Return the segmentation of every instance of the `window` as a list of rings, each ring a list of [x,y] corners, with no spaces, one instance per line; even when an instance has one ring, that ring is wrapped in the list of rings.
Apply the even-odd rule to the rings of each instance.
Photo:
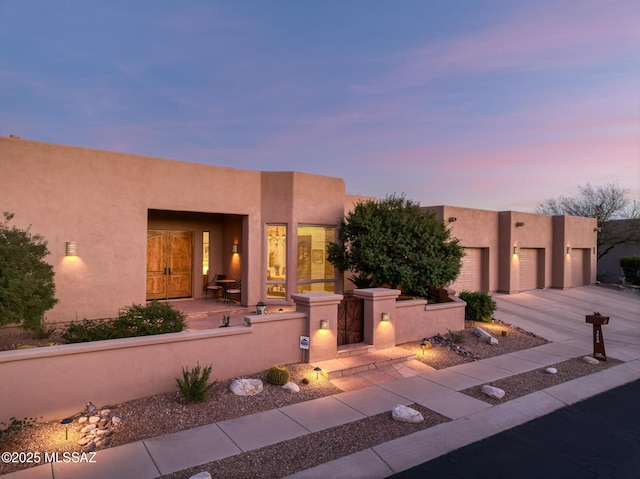
[[[266,273],[267,291],[267,298],[278,298],[282,299],[286,298],[286,280],[287,266],[286,262],[287,256],[287,229],[286,225],[278,224],[267,225],[267,243],[266,247],[267,255],[267,269]]]
[[[311,226],[298,226],[297,276],[297,293],[322,292],[335,292],[335,270],[333,265],[326,260],[327,249],[327,245],[335,240],[335,227]]]

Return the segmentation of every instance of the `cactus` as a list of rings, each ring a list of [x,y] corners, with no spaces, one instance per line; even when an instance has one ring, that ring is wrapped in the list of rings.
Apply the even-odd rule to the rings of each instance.
[[[276,385],[282,385],[286,384],[289,380],[290,374],[287,368],[283,366],[272,366],[267,372],[266,380],[271,384]]]

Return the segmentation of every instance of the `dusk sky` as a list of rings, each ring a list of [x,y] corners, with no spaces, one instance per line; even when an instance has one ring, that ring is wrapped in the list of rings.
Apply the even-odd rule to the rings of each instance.
[[[443,204],[485,209],[530,211],[546,198],[576,194],[578,185],[618,182],[640,199],[640,3],[636,0],[593,1],[449,0],[350,1],[252,0],[203,1],[125,0],[96,1],[0,0],[0,136],[15,134],[27,139],[246,169],[270,171],[299,171],[345,178],[347,193],[378,197],[399,193],[426,206]]]

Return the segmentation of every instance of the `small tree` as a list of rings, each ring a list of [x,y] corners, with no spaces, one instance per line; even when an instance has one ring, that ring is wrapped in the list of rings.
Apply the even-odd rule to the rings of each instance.
[[[624,274],[626,283],[632,284],[640,287],[640,256],[628,256],[620,258],[620,264]]]
[[[455,280],[460,270],[463,249],[457,239],[452,239],[444,223],[436,219],[435,214],[421,209],[418,203],[393,195],[383,200],[360,202],[341,222],[338,234],[339,244],[333,243],[328,245],[328,260],[342,272],[350,271],[362,280],[370,277],[372,284],[387,285],[393,288],[401,287],[406,293],[426,297],[429,293],[429,288],[439,288]]]
[[[58,301],[55,296],[54,272],[52,266],[43,260],[49,253],[46,242],[39,234],[31,234],[30,229],[22,230],[14,226],[7,225],[14,215],[4,211],[4,221],[0,222],[0,326],[15,323],[26,329],[42,332],[44,313],[55,305]]]

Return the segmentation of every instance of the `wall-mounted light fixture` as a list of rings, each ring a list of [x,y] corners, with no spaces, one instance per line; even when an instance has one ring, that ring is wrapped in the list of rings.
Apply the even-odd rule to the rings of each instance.
[[[513,253],[514,255],[518,255],[518,248],[519,247],[515,246],[513,248]]]
[[[238,253],[239,249],[239,245],[236,243],[235,242],[232,246],[232,253],[234,254]]]
[[[571,248],[572,247],[568,246],[566,248],[566,254],[569,255],[571,254]]]
[[[525,223],[521,221],[517,222],[515,224],[516,227],[521,227],[525,226]]]
[[[323,330],[328,330],[329,328],[329,324],[328,320],[321,320],[320,323],[320,329]]]
[[[457,217],[453,216],[452,216],[448,218],[448,222],[455,222],[457,221]]]
[[[381,321],[384,322],[388,322],[390,320],[390,316],[389,313],[384,312],[382,313],[381,314]]]
[[[77,243],[74,241],[69,241],[71,242],[66,242],[66,256],[77,256]]]
[[[596,232],[600,233],[602,230],[602,228],[600,227],[596,227],[595,229],[594,227],[594,232]]]

